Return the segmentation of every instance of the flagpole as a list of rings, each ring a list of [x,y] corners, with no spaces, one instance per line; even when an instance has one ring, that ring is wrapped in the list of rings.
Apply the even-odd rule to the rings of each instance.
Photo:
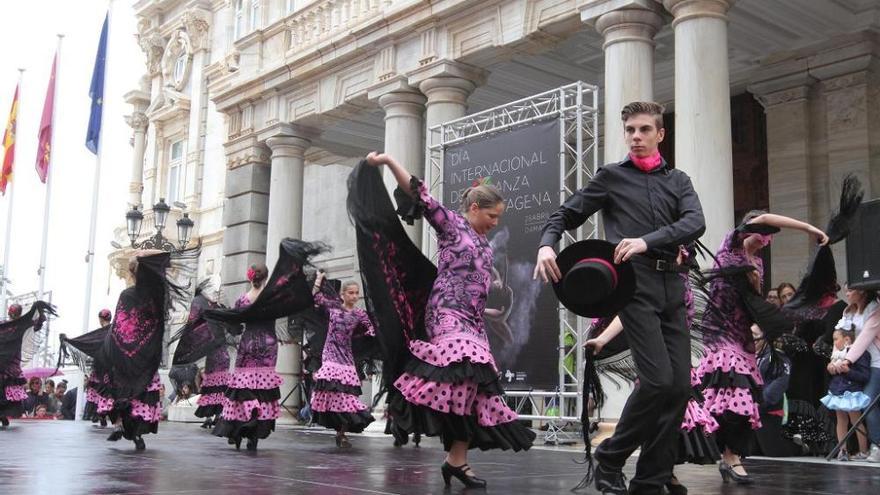
[[[99,129],[93,185],[93,192],[88,251],[86,257],[87,269],[82,329],[83,334],[89,331],[90,311],[94,265],[94,257],[97,222],[101,168],[101,162],[104,137],[103,127],[104,105],[102,101],[101,108],[101,125]],[[108,3],[107,18],[107,45],[109,45],[109,41],[112,7],[112,0]],[[104,80],[102,84],[106,85],[106,70],[108,58],[105,51],[104,64]],[[105,91],[107,86],[103,86]]]
[[[7,294],[8,289],[7,284],[9,277],[9,258],[11,246],[11,228],[12,224],[15,186],[11,181],[8,185],[9,195],[7,209],[7,215],[5,231],[4,253],[3,264],[3,271],[0,275],[0,306],[3,312],[0,318],[4,318],[7,313],[7,305],[8,301]],[[13,101],[13,105],[21,106],[21,87],[23,78],[24,68],[19,68],[19,78],[16,91],[16,95],[18,99],[17,103]],[[16,129],[18,128],[19,118],[18,112],[16,108],[15,123]]]
[[[46,261],[48,241],[51,198],[52,177],[54,173],[54,159],[56,154],[55,143],[56,128],[55,127],[56,118],[55,103],[57,100],[58,80],[60,72],[61,47],[64,34],[57,34],[58,39],[55,62],[55,82],[53,90],[53,105],[51,121],[51,128],[49,161],[46,182],[46,189],[44,209],[44,216],[41,253],[39,271],[39,280],[38,299],[42,300],[45,294],[45,283]]]

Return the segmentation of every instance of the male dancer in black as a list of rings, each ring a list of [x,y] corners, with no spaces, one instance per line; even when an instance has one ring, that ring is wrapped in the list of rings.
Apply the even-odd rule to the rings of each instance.
[[[554,249],[564,231],[578,227],[596,212],[602,210],[606,240],[617,244],[614,262],[633,261],[637,285],[634,297],[620,314],[638,371],[638,384],[626,403],[613,436],[602,442],[596,451],[595,485],[601,493],[626,494],[627,490],[621,469],[629,456],[640,446],[642,451],[628,493],[662,493],[664,483],[670,480],[676,456],[677,436],[690,392],[690,349],[684,301],[684,283],[675,262],[679,245],[687,245],[700,237],[705,230],[704,218],[699,200],[688,175],[671,167],[659,154],[658,147],[664,136],[661,104],[650,102],[633,102],[623,108],[622,117],[629,154],[623,161],[600,168],[586,187],[573,195],[552,215],[544,226],[534,276],[556,282],[561,277]]]

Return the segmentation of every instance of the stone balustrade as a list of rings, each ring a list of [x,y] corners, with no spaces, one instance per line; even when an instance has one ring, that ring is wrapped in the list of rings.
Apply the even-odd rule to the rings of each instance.
[[[353,29],[360,25],[380,18],[386,10],[401,2],[401,0],[323,0],[314,2],[295,12],[284,22],[287,27],[289,53],[297,53],[336,35]]]

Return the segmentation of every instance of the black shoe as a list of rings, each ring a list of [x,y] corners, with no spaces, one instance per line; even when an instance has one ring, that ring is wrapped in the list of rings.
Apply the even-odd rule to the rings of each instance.
[[[336,436],[335,439],[336,445],[338,448],[347,449],[352,447],[352,445],[346,436]]]
[[[726,483],[732,480],[733,481],[738,484],[745,485],[752,484],[754,480],[747,474],[745,475],[740,475],[733,470],[734,467],[742,466],[742,464],[730,465],[722,461],[719,465],[719,469],[723,482]]]
[[[686,487],[680,483],[678,479],[673,475],[670,480],[670,481],[665,484],[665,486],[669,495],[687,495],[688,491]]]
[[[120,440],[123,436],[123,431],[122,427],[118,427],[107,437],[107,441],[115,441],[113,442]]]
[[[208,418],[200,425],[200,428],[205,429],[210,428],[211,426],[211,420],[212,419]]]
[[[4,417],[0,417],[0,430],[5,430],[9,426],[9,422],[8,418]]]
[[[621,470],[615,470],[605,467],[601,464],[597,464],[595,470],[594,477],[596,490],[605,495],[628,495],[625,477]]]
[[[476,477],[467,473],[470,469],[468,465],[466,464],[456,467],[451,465],[446,461],[441,467],[441,472],[444,480],[445,486],[450,487],[450,481],[453,476],[463,483],[467,488],[485,488],[487,484],[485,480]]]
[[[100,426],[101,428],[105,428],[107,425],[107,421],[106,419],[102,417],[100,420]]]
[[[255,451],[257,450],[258,440],[257,438],[249,438],[246,445],[246,449],[249,451]]]
[[[139,436],[134,439],[135,449],[138,450],[145,450],[145,443],[141,436]]]
[[[422,434],[416,433],[413,438],[414,447],[417,448],[419,448],[420,447],[421,435]]]

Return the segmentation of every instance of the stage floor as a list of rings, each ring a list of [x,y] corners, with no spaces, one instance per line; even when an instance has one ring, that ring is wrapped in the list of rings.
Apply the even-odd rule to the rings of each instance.
[[[146,436],[147,451],[137,452],[130,441],[105,442],[109,429],[100,430],[84,422],[54,421],[15,421],[7,431],[0,432],[0,493],[39,495],[96,494],[233,494],[256,495],[282,494],[420,494],[461,493],[464,488],[453,479],[452,490],[444,492],[439,466],[444,456],[438,441],[428,438],[418,450],[410,445],[396,449],[387,435],[352,435],[353,450],[337,451],[332,436],[323,430],[280,427],[269,439],[261,442],[259,452],[236,451],[223,440],[212,436],[195,424],[161,423],[159,434]],[[795,462],[749,458],[746,465],[758,483],[751,487],[723,486],[715,466],[678,466],[675,472],[693,495],[730,494],[875,494],[880,486],[880,465],[831,462]],[[582,468],[572,461],[580,457],[575,449],[537,446],[527,453],[473,452],[470,463],[489,482],[488,494],[538,494],[565,493],[581,479]],[[635,466],[632,458],[625,471],[630,477]]]

